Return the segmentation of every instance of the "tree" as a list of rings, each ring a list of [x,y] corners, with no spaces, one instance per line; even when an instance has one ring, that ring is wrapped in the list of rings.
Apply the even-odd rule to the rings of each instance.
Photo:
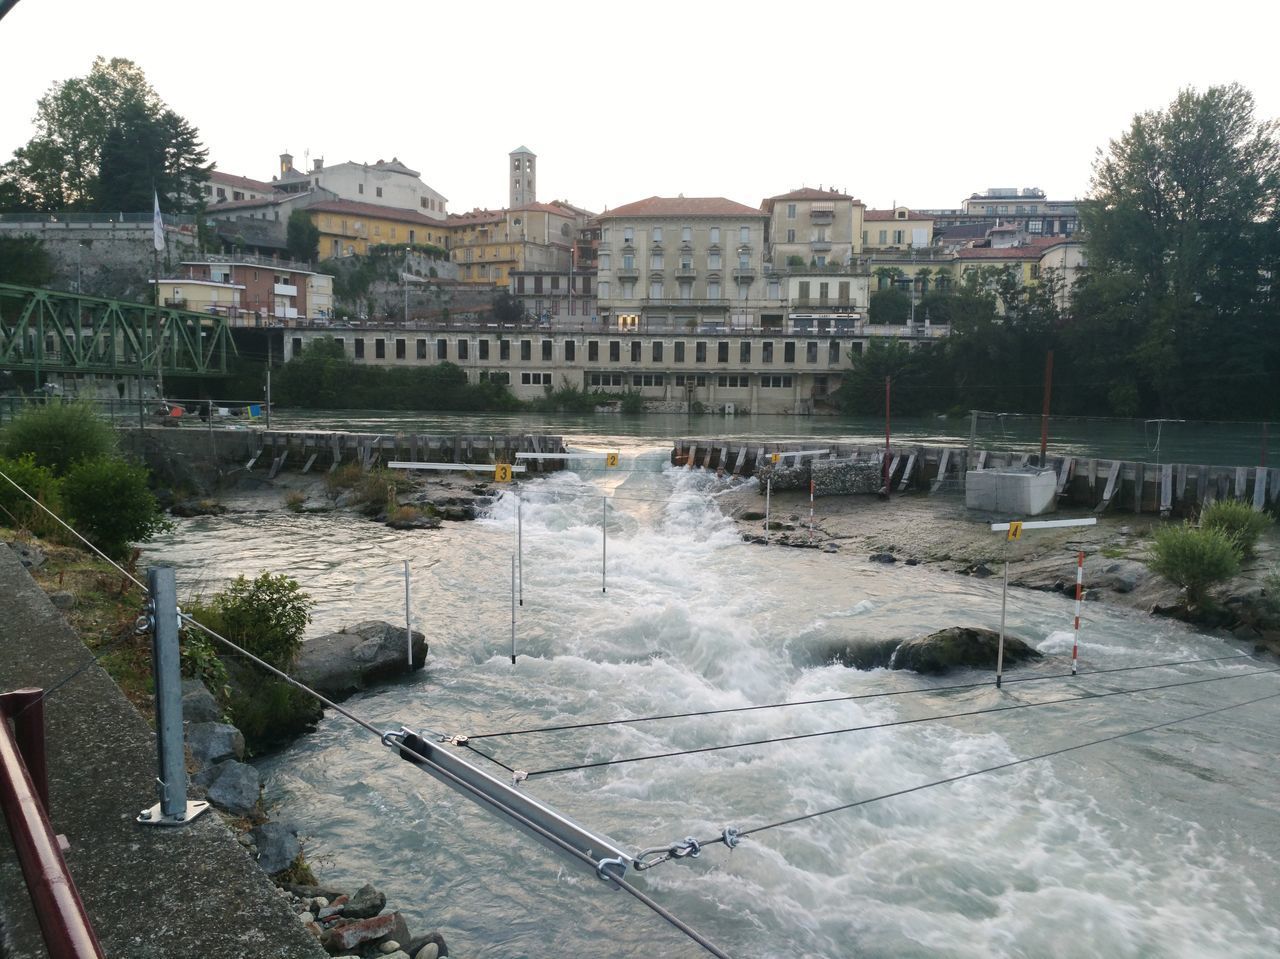
[[[165,199],[166,212],[197,212],[203,204],[200,185],[208,179],[207,152],[200,143],[197,131],[184,119],[168,108],[153,116],[141,104],[131,103],[124,107],[109,131],[101,152],[95,202],[99,210],[136,211],[150,209],[154,192]]]
[[[1105,278],[1125,277],[1126,283],[1101,285],[1092,292],[1094,309],[1115,312],[1097,299],[1113,289],[1130,300],[1137,314],[1129,378],[1137,380],[1138,395],[1151,397],[1146,412],[1190,413],[1201,417],[1235,413],[1246,408],[1264,413],[1280,409],[1273,384],[1280,373],[1280,328],[1275,321],[1276,289],[1272,279],[1280,262],[1280,147],[1276,123],[1255,120],[1253,95],[1236,83],[1200,91],[1183,89],[1166,110],[1143,113],[1095,161],[1090,198],[1080,207],[1092,275]]]
[[[290,214],[286,231],[286,245],[290,256],[295,260],[301,262],[312,262],[318,257],[320,232],[311,217],[305,210],[296,209]]]
[[[53,278],[54,272],[52,260],[42,241],[35,236],[22,236],[14,237],[2,236],[0,240],[0,275],[4,282],[35,287],[44,286]]]
[[[891,406],[894,412],[907,415],[918,414],[943,407],[948,397],[940,389],[947,379],[936,372],[940,357],[929,347],[912,348],[908,343],[884,337],[872,337],[863,353],[850,353],[851,369],[845,373],[836,398],[846,414],[862,415],[883,414],[886,377],[892,383]]]
[[[882,289],[871,293],[869,307],[869,319],[872,324],[892,324],[901,325],[906,323],[910,314],[911,300],[909,296],[896,289]]]
[[[107,179],[117,191],[130,169],[140,163],[149,168],[166,208],[189,212],[199,201],[199,184],[209,174],[195,128],[165,106],[137,65],[124,58],[96,58],[88,75],[57,83],[38,101],[34,135],[0,170],[0,209],[30,211],[98,210],[112,207],[101,200],[103,154],[109,142]],[[142,161],[134,161],[129,154],[134,145],[128,139],[134,134],[145,138]],[[151,209],[151,183],[147,183],[147,203],[130,207],[133,212]]]
[[[169,526],[147,485],[148,475],[146,468],[118,457],[108,455],[78,461],[67,474],[62,483],[62,496],[73,525],[91,542],[109,556],[118,559],[126,559],[133,543],[145,541]]]
[[[493,314],[496,321],[506,324],[520,323],[525,317],[524,303],[506,291],[502,291],[495,299],[493,305]]]

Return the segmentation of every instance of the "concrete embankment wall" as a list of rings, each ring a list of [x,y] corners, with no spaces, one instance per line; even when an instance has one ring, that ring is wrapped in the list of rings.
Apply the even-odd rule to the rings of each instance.
[[[1138,513],[1155,512],[1167,515],[1189,515],[1212,500],[1235,499],[1250,503],[1258,510],[1280,503],[1280,469],[1192,464],[1156,464],[1096,458],[1048,456],[1046,467],[1054,472],[1059,504],[1103,511],[1110,508]],[[797,457],[796,452],[822,450],[821,460],[883,464],[886,453],[884,446],[823,442],[820,438],[802,443],[763,443],[746,439],[686,438],[674,442],[671,463],[692,468],[723,469],[726,474],[751,476],[773,463],[774,455],[784,468],[816,457]],[[888,451],[892,490],[956,491],[962,489],[967,469],[1024,468],[1033,459],[1030,455],[953,447],[891,446]]]
[[[66,859],[106,955],[112,959],[322,959],[326,954],[215,812],[181,828],[144,827],[134,822],[140,810],[156,803],[156,749],[152,730],[101,668],[94,664],[45,699],[52,825],[71,843]],[[0,689],[47,688],[92,660],[89,652],[6,545],[0,544]],[[0,838],[0,915],[13,959],[43,959],[47,956],[7,831]]]
[[[282,469],[323,474],[338,464],[355,463],[366,469],[395,460],[421,462],[468,464],[491,468],[494,463],[514,463],[519,452],[548,454],[565,451],[561,437],[532,434],[498,435],[437,435],[401,433],[379,434],[324,431],[291,431],[218,427],[211,429],[194,422],[177,427],[152,426],[120,428],[121,444],[125,451],[142,459],[152,471],[157,485],[207,493],[237,479],[237,474],[250,471],[272,478]],[[564,463],[556,460],[530,460],[531,473],[563,468]]]

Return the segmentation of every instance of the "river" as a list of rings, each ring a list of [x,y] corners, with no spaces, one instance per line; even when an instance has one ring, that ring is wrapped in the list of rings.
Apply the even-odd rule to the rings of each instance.
[[[190,519],[148,546],[143,560],[175,563],[182,592],[212,592],[238,573],[288,572],[316,599],[313,634],[369,618],[403,620],[402,560],[413,564],[413,621],[430,639],[429,668],[404,682],[349,700],[348,707],[380,728],[412,727],[462,735],[982,682],[991,676],[969,671],[938,680],[824,664],[819,651],[830,641],[919,634],[955,624],[998,625],[999,584],[920,567],[884,568],[859,557],[744,544],[717,506],[718,479],[666,466],[670,445],[635,437],[624,442],[621,470],[567,473],[523,483],[524,605],[517,611],[517,664],[510,664],[510,560],[517,530],[514,497],[501,498],[487,519],[405,534],[345,514],[299,515],[281,509]],[[752,834],[731,852],[721,845],[641,874],[636,884],[734,957],[1275,957],[1280,939],[1280,805],[1274,761],[1280,699],[1272,699],[1124,739]],[[1089,676],[1090,671],[1234,655],[1241,647],[1170,622],[1089,603],[1082,629],[1081,677],[628,724],[484,740],[483,749],[515,768],[530,771],[1206,678],[1222,681],[530,777],[521,788],[632,850],[767,824],[1279,692],[1278,674],[1245,675],[1267,665],[1246,659]],[[630,898],[499,822],[391,754],[365,732],[330,714],[315,733],[260,763],[273,815],[299,824],[321,880],[349,888],[372,880],[419,930],[440,928],[458,957],[698,957],[702,950]],[[1060,674],[1069,661],[1072,605],[1062,596],[1013,592],[1008,629],[1042,649],[1045,660],[1010,677]],[[601,589],[603,495],[608,499],[607,593]],[[583,430],[581,447],[608,448]]]

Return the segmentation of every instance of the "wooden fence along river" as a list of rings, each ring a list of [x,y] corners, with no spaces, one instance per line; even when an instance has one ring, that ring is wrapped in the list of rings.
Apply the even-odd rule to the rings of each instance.
[[[1280,503],[1280,469],[1178,464],[1156,464],[1096,458],[1049,456],[1047,467],[1055,471],[1060,504],[1091,508],[1100,513],[1111,507],[1140,512],[1158,512],[1163,515],[1192,513],[1210,501],[1229,498],[1249,502],[1258,510]],[[675,442],[671,463],[692,468],[723,470],[727,475],[750,476],[776,453],[783,464],[794,465],[801,451],[826,450],[813,459],[884,463],[884,446],[820,442],[770,444],[754,441],[715,439],[682,439]],[[977,469],[1026,467],[1038,456],[950,447],[890,446],[890,487],[896,491],[962,489],[968,461]]]

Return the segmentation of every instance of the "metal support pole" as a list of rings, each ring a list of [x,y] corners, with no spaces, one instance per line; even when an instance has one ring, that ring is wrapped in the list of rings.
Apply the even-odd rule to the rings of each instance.
[[[765,523],[765,544],[768,545],[770,534],[771,484],[771,476],[766,480],[766,500]]]
[[[810,486],[810,505],[809,518],[808,541],[812,544],[813,538],[814,512],[814,482],[811,477]]]
[[[409,561],[405,559],[404,564],[405,596],[406,647],[407,655],[407,664],[409,668],[413,668],[412,632],[411,625],[410,584],[410,570]]]
[[[970,415],[971,422],[969,438],[966,455],[964,470],[964,481],[962,485],[967,489],[967,472],[973,468],[976,439],[978,415],[978,410],[971,410]]]
[[[602,593],[607,593],[607,517],[608,501],[607,497],[602,497]]]
[[[891,494],[890,486],[891,474],[890,476],[891,460],[890,448],[891,426],[890,408],[891,396],[891,377],[885,377],[885,452],[882,470],[883,486],[883,493],[887,497]]]
[[[518,593],[519,605],[523,607],[523,559],[522,536],[522,497],[517,497],[517,557],[518,579]]]
[[[1007,557],[1004,564],[1001,613],[997,660],[996,685],[998,689],[1002,686],[1003,657],[1004,649],[1009,567]]]
[[[511,563],[511,651],[510,655],[512,666],[516,663],[515,639],[516,619],[516,557],[513,553]]]
[[[273,359],[273,345],[270,330],[268,330],[268,359],[266,371],[266,408],[265,413],[267,430],[271,430],[272,383],[271,385],[271,370]]]
[[[1054,350],[1047,351],[1044,379],[1044,388],[1041,423],[1040,456],[1039,464],[1042,468],[1046,465],[1048,426],[1052,386],[1053,364]]]
[[[184,825],[209,808],[208,802],[187,802],[181,693],[179,626],[175,571],[170,565],[148,568],[148,588],[153,626],[153,670],[155,690],[156,728],[160,803],[140,813],[137,822],[150,825]]]

